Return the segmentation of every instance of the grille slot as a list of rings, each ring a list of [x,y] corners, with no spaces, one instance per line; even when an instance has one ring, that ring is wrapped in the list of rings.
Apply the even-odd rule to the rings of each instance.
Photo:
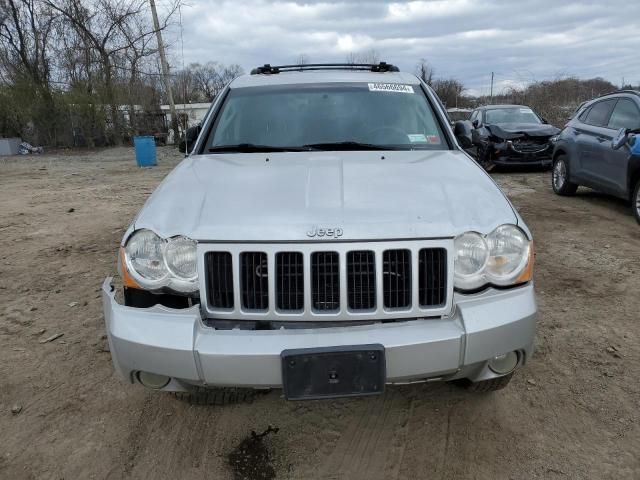
[[[207,270],[208,301],[211,306],[218,309],[232,309],[234,305],[233,276],[233,264],[231,252],[207,252],[205,259]]]
[[[275,280],[277,309],[282,310],[290,310],[295,311],[302,310],[304,306],[304,284],[303,255],[299,252],[281,252],[276,254],[276,276]]]
[[[372,251],[349,251],[347,254],[347,275],[348,307],[352,310],[370,310],[376,308],[375,253]]]
[[[430,249],[421,249],[419,252],[419,302],[421,307],[434,307],[444,305],[446,301],[447,281],[447,256],[445,248],[432,248]]]
[[[311,256],[312,301],[312,305],[315,310],[327,312],[340,310],[340,288],[339,255],[337,252],[314,252]]]
[[[383,254],[383,268],[384,304],[385,308],[406,308],[410,306],[411,302],[411,254],[409,250],[386,250]]]
[[[268,272],[267,255],[263,252],[243,252],[240,257],[241,271],[241,290],[242,304],[243,308],[250,310],[267,310],[269,305],[268,294]]]

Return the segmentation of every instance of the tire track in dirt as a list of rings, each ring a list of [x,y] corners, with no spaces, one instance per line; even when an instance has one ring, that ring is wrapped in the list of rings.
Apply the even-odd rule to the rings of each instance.
[[[332,452],[321,467],[318,478],[329,479],[371,480],[376,479],[395,479],[404,451],[406,426],[411,410],[411,401],[404,393],[394,389],[386,392],[383,396],[366,399],[360,410],[352,419],[345,433],[341,436]]]

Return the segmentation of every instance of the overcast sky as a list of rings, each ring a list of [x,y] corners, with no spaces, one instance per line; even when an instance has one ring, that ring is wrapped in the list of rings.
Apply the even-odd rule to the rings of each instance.
[[[495,72],[495,93],[507,86],[569,75],[585,78],[601,76],[619,85],[623,79],[634,84],[640,84],[640,6],[637,0],[566,1],[556,0],[438,0],[399,2],[346,0],[330,1],[285,2],[264,0],[187,0],[188,5],[182,8],[184,59],[186,63],[214,60],[224,63],[239,63],[246,71],[263,63],[280,64],[293,62],[302,53],[312,62],[343,62],[349,53],[376,49],[383,60],[396,64],[403,70],[414,71],[418,59],[425,58],[435,68],[436,76],[455,77],[463,82],[471,94],[487,94],[489,89],[491,70]],[[171,53],[175,63],[180,63],[180,43],[176,29],[173,33]]]

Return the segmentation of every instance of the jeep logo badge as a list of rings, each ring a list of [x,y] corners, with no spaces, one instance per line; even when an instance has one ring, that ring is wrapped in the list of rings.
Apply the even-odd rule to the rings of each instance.
[[[306,232],[307,236],[312,238],[317,237],[321,237],[340,238],[343,234],[343,230],[340,228],[321,228],[313,226],[310,231]]]

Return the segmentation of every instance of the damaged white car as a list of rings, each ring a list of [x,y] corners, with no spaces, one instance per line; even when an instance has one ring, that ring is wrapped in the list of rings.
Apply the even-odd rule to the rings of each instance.
[[[127,230],[120,248],[120,282],[105,280],[103,293],[106,328],[114,366],[126,381],[204,402],[234,401],[258,390],[281,388],[285,399],[311,399],[380,394],[390,384],[456,380],[480,391],[501,389],[532,355],[537,311],[533,282],[534,251],[531,233],[508,200],[484,170],[461,149],[470,145],[470,132],[462,122],[450,129],[445,112],[433,91],[416,77],[383,63],[372,65],[263,66],[233,81],[217,98],[207,116],[192,152],[159,186]]]

